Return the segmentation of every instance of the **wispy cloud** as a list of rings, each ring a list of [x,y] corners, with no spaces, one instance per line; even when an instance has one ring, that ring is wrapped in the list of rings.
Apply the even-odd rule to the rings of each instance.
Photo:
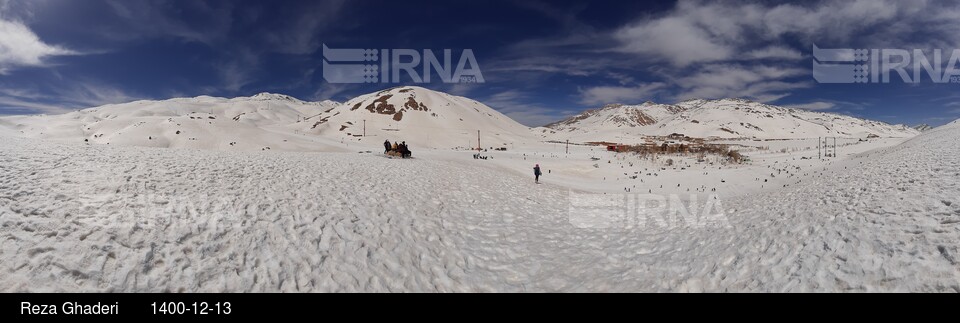
[[[302,55],[314,53],[321,45],[320,38],[322,32],[338,21],[338,17],[346,2],[345,0],[326,0],[322,1],[310,1],[308,6],[304,8],[289,7],[281,14],[292,18],[285,20],[283,25],[277,27],[277,31],[265,32],[260,35],[270,47],[273,52]]]
[[[676,101],[699,98],[710,99],[733,97],[748,98],[763,102],[771,102],[787,96],[794,90],[813,86],[809,81],[784,81],[789,78],[808,74],[807,70],[796,68],[787,68],[765,65],[723,64],[706,65],[694,73],[675,78],[670,75],[665,75],[665,78],[670,79],[674,85],[681,89],[673,96]]]
[[[21,22],[9,20],[0,20],[0,74],[9,74],[11,70],[23,67],[30,67],[43,66],[47,64],[47,59],[54,56],[73,55],[78,54],[74,51],[58,46],[45,43],[29,28]]]
[[[63,88],[58,88],[53,91],[63,101],[74,107],[86,108],[109,104],[123,103],[132,101],[143,98],[137,95],[132,94],[118,88],[95,82],[91,80],[78,80],[74,85]]]
[[[19,113],[25,111],[27,111],[38,114],[62,114],[75,110],[60,105],[40,103],[21,99],[14,97],[4,96],[0,95],[0,114],[6,114],[2,112],[6,109],[10,109],[15,112]]]
[[[19,113],[26,112],[49,114],[58,114],[85,108],[111,104],[128,102],[143,98],[137,95],[129,93],[118,88],[99,83],[88,79],[67,83],[62,86],[42,89],[35,87],[13,87],[5,86],[0,89],[0,114],[9,113],[11,109]]]
[[[830,110],[835,108],[836,104],[829,102],[812,102],[808,103],[789,105],[787,107],[791,108],[815,111]]]
[[[106,0],[107,5],[114,15],[120,19],[121,25],[107,25],[97,32],[103,37],[123,41],[162,37],[177,39],[188,42],[195,42],[215,46],[221,43],[227,39],[234,23],[233,16],[233,2],[227,1],[221,2],[190,1],[173,3],[161,0]],[[184,14],[176,14],[184,11],[188,11],[205,19],[186,19]]]
[[[497,60],[491,70],[513,77],[549,82],[557,75],[576,77],[604,76],[617,83],[581,89],[581,104],[597,104],[602,102],[640,100],[652,93],[638,84],[663,83],[656,90],[656,95],[676,101],[693,98],[739,97],[772,103],[814,86],[808,66],[803,66],[804,54],[813,41],[849,46],[895,46],[899,48],[951,48],[960,42],[960,7],[949,1],[924,0],[907,2],[889,0],[865,1],[825,0],[801,4],[762,2],[714,2],[698,0],[679,0],[671,9],[658,13],[645,13],[631,22],[605,30],[592,28],[561,28],[565,34],[521,41],[507,49],[512,53]],[[562,26],[585,25],[573,14],[560,15],[540,3],[532,9],[563,22]],[[631,78],[620,78],[615,75],[625,75]]]
[[[844,43],[850,46],[867,43],[904,45],[915,42],[915,34],[919,28],[945,43],[955,43],[960,37],[954,32],[960,24],[955,18],[958,14],[957,7],[944,5],[939,1],[860,1],[826,0],[810,4],[771,4],[751,2],[734,3],[693,0],[680,0],[674,9],[660,15],[644,17],[614,32],[615,38],[621,42],[618,50],[629,53],[641,54],[683,67],[691,64],[764,58],[788,58],[796,56],[790,48],[776,47],[790,37],[797,37],[802,40],[815,39],[822,41]]]
[[[635,103],[642,101],[650,100],[653,95],[661,91],[665,88],[666,84],[658,82],[653,83],[649,83],[636,86],[605,86],[593,87],[581,90],[581,103],[588,105],[598,105],[612,103]]]
[[[254,74],[259,64],[260,56],[247,48],[240,48],[233,52],[227,55],[223,61],[215,63],[215,67],[222,82],[222,88],[230,92],[238,92],[245,86],[255,81]]]
[[[453,83],[448,85],[444,92],[459,96],[469,96],[471,92],[481,87],[481,85],[473,83]]]
[[[242,92],[244,88],[258,81],[265,56],[276,53],[301,56],[313,54],[320,45],[320,38],[325,30],[335,25],[346,2],[342,0],[329,0],[305,2],[282,2],[270,5],[269,12],[264,4],[246,4],[240,7],[231,1],[214,2],[188,1],[174,5],[164,0],[108,0],[109,8],[121,21],[122,28],[108,28],[102,31],[102,36],[119,40],[140,40],[146,38],[171,38],[186,42],[205,44],[220,57],[210,63],[217,72],[221,83],[209,89],[232,94]],[[252,28],[266,19],[265,12],[288,17],[278,21],[270,29]],[[184,15],[181,11],[191,11],[192,15]],[[196,16],[202,16],[206,19],[189,19]]]
[[[782,46],[778,46],[774,45],[774,46],[765,47],[747,52],[744,56],[747,58],[761,60],[775,59],[786,60],[800,60],[803,56],[800,51]]]
[[[349,99],[342,94],[356,87],[354,84],[336,84],[324,82],[313,94],[310,99],[315,101],[328,100],[338,101],[342,102]]]
[[[483,103],[495,109],[522,124],[529,126],[542,126],[563,118],[576,113],[571,110],[559,109],[555,107],[547,107],[529,102],[530,96],[529,94],[516,90],[509,90],[492,95],[482,100]]]

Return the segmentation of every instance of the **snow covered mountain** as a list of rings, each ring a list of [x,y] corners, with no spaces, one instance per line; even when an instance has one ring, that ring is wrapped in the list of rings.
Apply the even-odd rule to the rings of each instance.
[[[141,101],[97,107],[59,115],[20,116],[0,118],[0,129],[25,137],[100,144],[157,147],[177,147],[221,150],[347,151],[342,142],[351,141],[376,147],[384,140],[402,140],[417,148],[435,148],[476,147],[479,130],[484,147],[500,147],[524,139],[534,140],[529,129],[491,108],[476,101],[418,87],[400,87],[360,96],[344,104],[332,101],[308,102],[284,95],[267,93],[230,99],[205,96],[154,101]]]
[[[9,129],[24,137],[48,139],[71,142],[156,147],[179,147],[209,149],[263,150],[281,146],[286,150],[298,150],[337,149],[285,130],[292,124],[298,123],[306,116],[319,114],[340,104],[332,101],[306,102],[285,95],[262,93],[251,97],[241,97],[230,99],[205,96],[154,101],[139,101],[101,106],[60,115],[47,115],[7,117],[2,120]]]
[[[413,149],[448,149],[477,147],[478,134],[482,148],[505,147],[550,140],[605,141],[627,141],[647,135],[666,135],[678,133],[694,137],[753,138],[791,139],[834,136],[855,138],[873,135],[885,137],[911,137],[920,132],[912,128],[840,115],[785,108],[736,99],[710,100],[692,100],[670,105],[649,102],[639,105],[608,105],[547,126],[531,129],[477,101],[419,87],[402,86],[360,96],[343,103],[330,101],[308,102],[284,95],[267,93],[230,99],[205,96],[154,101],[140,101],[102,106],[59,115],[0,117],[0,131],[24,137],[99,144],[227,150],[336,151],[355,151],[354,144],[371,149],[379,146],[384,140],[407,141]]]
[[[618,137],[629,137],[639,135],[666,135],[678,133],[693,137],[751,138],[776,139],[810,138],[831,136],[844,137],[865,137],[872,134],[887,137],[908,137],[916,135],[920,131],[901,125],[893,125],[841,115],[780,107],[739,99],[722,99],[718,100],[689,100],[674,105],[658,104],[650,102],[639,105],[629,105],[615,104],[592,110],[547,126],[540,132],[589,140],[614,140]]]
[[[484,148],[505,146],[524,140],[529,140],[533,138],[528,128],[497,111],[479,102],[466,98],[434,91],[420,87],[404,86],[385,90],[357,97],[329,111],[307,120],[308,125],[301,130],[331,138],[367,135],[365,136],[379,142],[386,140],[394,141],[401,140],[417,146],[434,148],[477,147],[478,131],[481,137],[481,144]]]
[[[913,128],[921,132],[924,132],[935,128],[933,127],[928,124],[921,124],[916,126]]]

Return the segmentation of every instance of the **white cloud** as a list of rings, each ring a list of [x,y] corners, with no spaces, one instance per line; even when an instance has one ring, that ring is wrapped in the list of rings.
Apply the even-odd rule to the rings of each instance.
[[[617,72],[610,72],[605,75],[609,78],[610,78],[614,79],[618,81],[620,85],[626,85],[631,84],[636,82],[635,78],[626,74]]]
[[[38,66],[44,66],[48,57],[77,54],[75,52],[58,46],[46,44],[30,29],[22,23],[16,21],[0,20],[0,74],[8,74],[10,70],[21,67]]]
[[[12,87],[6,86],[0,89],[0,113],[5,108],[9,108],[47,114],[60,114],[80,109],[99,106],[107,104],[130,102],[142,98],[119,89],[93,81],[84,79],[79,79],[60,87],[46,88],[42,91],[36,87]]]
[[[468,96],[470,92],[482,86],[480,84],[472,83],[453,83],[447,86],[445,92],[453,95],[462,96]]]
[[[575,113],[571,110],[559,110],[555,108],[550,108],[525,102],[529,95],[517,90],[510,90],[495,94],[481,101],[485,104],[495,109],[521,124],[532,127],[545,125]]]
[[[69,108],[62,105],[37,102],[40,99],[44,97],[40,92],[35,89],[21,88],[15,88],[5,87],[0,90],[0,111],[11,108],[19,110],[24,110],[46,114],[59,114],[73,111]]]
[[[639,82],[662,83],[653,92],[668,100],[673,99],[742,97],[764,102],[773,102],[813,85],[809,67],[800,64],[814,42],[825,46],[921,48],[950,48],[960,41],[960,7],[950,1],[838,0],[780,4],[769,2],[712,2],[700,0],[680,0],[671,10],[643,16],[614,30],[567,30],[568,35],[523,41],[512,47],[512,59],[501,59],[490,65],[493,72],[507,72],[511,80],[522,77],[535,81],[549,80],[551,75],[586,76],[604,76],[618,83],[581,90],[581,102],[587,104],[622,101],[639,101],[652,94],[648,89],[632,85]],[[625,71],[628,78],[616,77]]]
[[[674,100],[679,101],[690,99],[714,99],[735,97],[752,99],[761,102],[771,102],[787,96],[794,90],[811,87],[812,83],[806,82],[788,82],[783,80],[810,73],[809,71],[801,68],[786,68],[763,65],[756,65],[750,66],[738,64],[721,64],[705,65],[695,73],[678,77],[668,75],[664,76],[672,81],[670,82],[681,89],[674,94]]]
[[[731,58],[734,52],[733,48],[713,39],[704,29],[681,17],[668,17],[623,28],[615,33],[615,38],[623,42],[621,51],[664,58],[676,66],[685,66],[697,62],[708,62],[726,60]]]
[[[87,80],[76,80],[76,82],[71,86],[54,90],[60,100],[69,104],[74,107],[85,108],[99,106],[107,104],[112,104],[130,102],[141,98],[140,96],[134,95],[120,89],[106,85]]]
[[[796,60],[802,59],[803,55],[799,51],[781,46],[770,46],[760,49],[750,51],[745,54],[745,58],[758,59],[773,59]]]
[[[790,105],[786,106],[791,108],[815,111],[830,110],[836,107],[836,104],[829,102],[810,102],[810,103]]]
[[[357,86],[353,84],[338,84],[323,82],[321,86],[315,91],[311,97],[311,100],[317,101],[326,100],[330,100],[342,102],[345,97],[337,96]]]
[[[655,94],[665,88],[666,84],[658,82],[642,84],[637,86],[605,86],[593,87],[580,91],[581,103],[588,105],[599,105],[611,103],[623,103],[630,104],[648,100]]]
[[[618,50],[628,53],[640,54],[681,67],[691,64],[773,58],[798,58],[795,50],[775,46],[783,43],[787,36],[798,38],[805,43],[820,42],[845,44],[849,46],[916,45],[916,34],[922,27],[925,37],[935,43],[956,44],[960,37],[955,31],[960,27],[960,9],[953,2],[874,0],[827,0],[814,3],[794,4],[776,4],[713,2],[694,0],[681,0],[673,9],[662,15],[645,17],[614,32],[615,38],[621,42]]]
[[[61,114],[73,111],[74,110],[60,105],[40,103],[21,99],[14,97],[0,96],[0,112],[3,112],[3,108],[8,108],[23,109],[41,114]]]

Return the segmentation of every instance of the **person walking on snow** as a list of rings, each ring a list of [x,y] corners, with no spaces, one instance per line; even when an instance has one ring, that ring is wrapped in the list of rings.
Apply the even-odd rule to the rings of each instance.
[[[384,142],[385,152],[384,151],[385,155],[387,153],[391,150],[391,144],[389,140],[387,140]]]
[[[539,164],[536,164],[534,168],[535,182],[537,184],[539,184],[539,178],[542,174]]]

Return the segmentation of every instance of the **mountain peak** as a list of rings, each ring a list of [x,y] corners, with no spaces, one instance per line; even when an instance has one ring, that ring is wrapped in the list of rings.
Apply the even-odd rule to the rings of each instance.
[[[292,101],[296,102],[297,101],[302,101],[289,95],[279,94],[266,92],[262,92],[248,98],[255,100],[273,100]]]
[[[758,102],[749,99],[741,98],[725,98],[721,99],[714,100],[712,101],[723,102],[727,102],[746,103],[756,103]]]

